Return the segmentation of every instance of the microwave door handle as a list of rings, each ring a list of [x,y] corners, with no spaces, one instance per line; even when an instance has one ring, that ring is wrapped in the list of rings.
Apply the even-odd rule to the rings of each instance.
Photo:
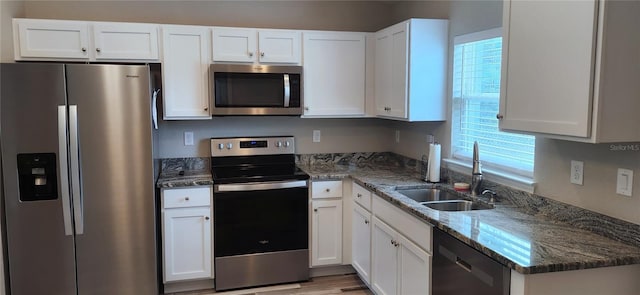
[[[290,83],[289,74],[284,74],[284,107],[288,108],[290,104]]]

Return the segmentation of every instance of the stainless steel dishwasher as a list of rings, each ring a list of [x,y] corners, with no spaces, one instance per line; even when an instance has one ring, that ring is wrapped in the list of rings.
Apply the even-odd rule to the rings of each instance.
[[[432,268],[432,295],[504,295],[510,293],[510,270],[506,267],[478,251],[438,229],[434,229],[434,252]]]

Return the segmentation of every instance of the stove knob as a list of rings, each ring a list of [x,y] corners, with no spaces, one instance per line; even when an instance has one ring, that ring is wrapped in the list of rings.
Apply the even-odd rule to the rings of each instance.
[[[218,149],[223,150],[224,148],[224,144],[220,143],[219,145],[218,143]]]
[[[282,146],[282,142],[278,141],[277,141],[275,145],[278,149],[279,148]]]
[[[284,147],[287,148],[290,146],[290,143],[287,141],[284,142]]]
[[[231,143],[227,143],[227,149],[229,149],[229,150],[233,148],[233,144]]]

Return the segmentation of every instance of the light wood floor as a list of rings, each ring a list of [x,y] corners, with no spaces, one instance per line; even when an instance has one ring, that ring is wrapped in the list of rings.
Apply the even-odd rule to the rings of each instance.
[[[356,295],[371,295],[373,294],[359,278],[356,274],[351,274],[347,275],[342,275],[319,277],[312,278],[307,282],[299,282],[300,288],[296,288],[283,290],[266,291],[256,292],[250,289],[245,292],[238,293],[244,295],[326,295],[333,294]],[[200,295],[219,294],[224,295],[226,292],[217,293],[213,290],[202,290],[198,291],[174,293],[170,293],[173,295]],[[237,290],[234,294],[238,294]]]

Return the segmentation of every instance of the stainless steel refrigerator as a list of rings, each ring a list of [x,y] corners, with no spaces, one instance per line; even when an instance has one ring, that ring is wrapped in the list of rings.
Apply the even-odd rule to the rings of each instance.
[[[4,232],[10,291],[15,295],[60,294],[136,294],[158,294],[156,255],[155,212],[149,66],[68,64],[27,64],[0,64],[0,136],[2,156],[3,194],[5,222]]]

